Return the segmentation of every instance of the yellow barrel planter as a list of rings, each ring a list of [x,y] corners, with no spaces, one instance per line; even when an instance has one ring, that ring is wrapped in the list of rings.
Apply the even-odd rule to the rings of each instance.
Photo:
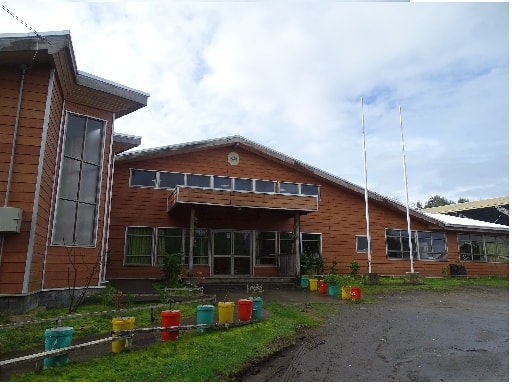
[[[112,329],[113,331],[134,329],[135,323],[135,317],[120,317],[112,319]],[[121,352],[123,350],[126,343],[126,339],[122,339],[120,340],[112,341],[112,352],[117,353]]]

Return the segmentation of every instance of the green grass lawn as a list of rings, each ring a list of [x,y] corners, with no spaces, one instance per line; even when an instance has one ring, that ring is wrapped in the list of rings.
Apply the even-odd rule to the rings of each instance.
[[[48,369],[38,372],[24,374],[10,379],[14,381],[226,381],[252,361],[269,355],[292,341],[299,328],[319,326],[335,309],[339,302],[333,301],[332,303],[288,304],[265,304],[265,310],[271,312],[262,322],[226,329],[213,329],[201,334],[195,331],[183,331],[179,340],[155,344],[143,350],[127,352],[100,357],[85,363],[70,363],[62,367]],[[467,279],[463,278],[426,278],[422,285],[405,285],[403,279],[380,277],[380,285],[363,285],[363,302],[370,303],[385,292],[413,290],[443,290],[487,287],[508,288],[508,279],[496,278]],[[54,326],[51,322],[14,328],[0,329],[0,346],[3,352],[39,347],[44,344],[44,329]],[[62,325],[75,327],[74,338],[111,332],[112,326],[111,320],[114,316],[110,313],[98,316],[81,317],[63,321]],[[150,311],[149,307],[125,312],[121,316],[135,316],[137,328],[151,326]],[[179,305],[183,318],[196,316],[196,304]],[[66,309],[34,314],[35,318],[48,318],[65,315]],[[78,309],[85,313],[103,309],[97,306],[83,306]],[[361,286],[359,279],[353,278],[352,284]]]

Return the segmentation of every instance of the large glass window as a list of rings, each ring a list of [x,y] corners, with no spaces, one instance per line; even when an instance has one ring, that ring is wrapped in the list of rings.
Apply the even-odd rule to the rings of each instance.
[[[318,196],[319,194],[319,186],[315,185],[307,184],[302,184],[301,187],[301,194],[305,195]]]
[[[356,235],[356,252],[360,253],[364,253],[368,252],[368,241],[367,236],[360,235]]]
[[[230,190],[232,188],[231,186],[232,180],[230,177],[214,176],[214,188]]]
[[[152,266],[153,242],[153,228],[149,227],[128,227],[126,231],[125,254],[125,265],[145,265]]]
[[[292,232],[280,232],[279,235],[279,253],[282,254],[294,254],[295,252],[295,239]]]
[[[413,259],[428,260],[447,260],[447,248],[446,237],[443,232],[411,231],[412,255]],[[386,237],[387,257],[391,259],[410,259],[409,235],[407,230],[386,229]]]
[[[320,257],[321,253],[321,234],[313,233],[301,233],[302,242],[301,243],[303,252],[307,252],[310,256],[311,255]]]
[[[478,234],[458,234],[457,238],[458,244],[459,259],[462,261],[476,261],[499,262],[508,262],[509,255],[508,252],[508,240],[506,236],[489,236]]]
[[[60,244],[86,246],[94,246],[96,239],[97,215],[98,211],[103,152],[104,123],[99,120],[72,114],[68,114],[65,132],[63,155],[60,172],[58,199],[55,216],[55,223],[53,235],[53,244]]]

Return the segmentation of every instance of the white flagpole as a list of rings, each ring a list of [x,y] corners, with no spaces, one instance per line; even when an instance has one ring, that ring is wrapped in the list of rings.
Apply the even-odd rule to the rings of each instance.
[[[361,111],[362,121],[363,143],[363,155],[364,163],[363,161],[364,168],[365,190],[366,227],[367,246],[368,262],[368,273],[372,273],[371,268],[371,244],[370,229],[369,214],[368,199],[367,176],[366,153],[365,137],[364,120],[363,101],[363,97],[361,97]]]
[[[412,246],[411,227],[410,223],[409,202],[408,194],[407,177],[406,166],[405,151],[403,129],[401,108],[399,105],[400,124],[401,134],[403,162],[404,182],[405,186],[406,204],[407,225],[408,227],[409,246],[410,260],[410,273],[414,273],[413,251]]]

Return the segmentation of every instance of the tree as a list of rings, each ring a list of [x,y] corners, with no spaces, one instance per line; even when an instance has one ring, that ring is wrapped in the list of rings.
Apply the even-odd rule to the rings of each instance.
[[[424,205],[419,201],[416,204],[417,209],[431,208],[436,207],[452,204],[455,204],[455,202],[439,195],[436,195],[431,197],[426,201]],[[462,203],[469,202],[469,199],[463,198],[462,197],[458,199],[457,203]]]

